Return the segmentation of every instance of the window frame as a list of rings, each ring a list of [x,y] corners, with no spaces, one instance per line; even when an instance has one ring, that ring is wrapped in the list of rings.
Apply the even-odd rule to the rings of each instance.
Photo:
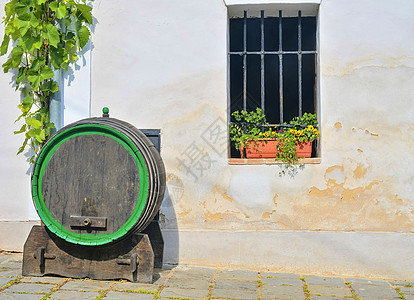
[[[283,118],[283,55],[298,54],[298,108],[300,117],[303,113],[302,108],[302,55],[311,54],[315,55],[315,85],[314,100],[315,112],[318,117],[318,123],[320,124],[320,83],[319,76],[320,72],[319,49],[319,0],[311,1],[310,5],[290,5],[286,6],[286,3],[270,5],[240,5],[228,6],[227,41],[227,107],[228,129],[231,123],[230,64],[230,59],[231,55],[239,55],[243,56],[243,106],[246,110],[247,94],[247,77],[246,62],[248,54],[260,55],[261,72],[260,76],[261,88],[260,97],[261,107],[265,108],[264,85],[264,59],[265,55],[277,55],[279,59],[279,87],[280,123],[286,122]],[[278,51],[266,51],[264,48],[264,25],[265,13],[277,11],[279,20],[279,32]],[[283,17],[298,17],[298,49],[294,51],[284,51],[282,43],[282,25]],[[246,22],[248,18],[248,12],[256,17],[259,12],[261,23],[261,46],[259,51],[247,51],[246,32]],[[312,16],[316,18],[315,45],[315,50],[301,50],[302,42],[301,29],[302,31],[301,18],[305,16]],[[236,17],[240,17],[241,10],[243,13],[243,51],[230,51],[230,19]],[[228,137],[228,164],[280,164],[281,162],[271,159],[259,159],[235,158],[231,157],[231,143]],[[321,162],[320,151],[320,137],[316,147],[316,157],[301,159],[298,162],[308,164],[317,164]],[[302,14],[303,8],[306,14]]]

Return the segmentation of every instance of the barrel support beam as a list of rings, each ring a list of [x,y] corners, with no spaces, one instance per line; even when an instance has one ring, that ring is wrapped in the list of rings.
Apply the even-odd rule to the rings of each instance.
[[[45,227],[35,225],[32,229],[24,246],[22,275],[27,276],[43,276],[49,274],[57,275],[75,278],[91,278],[104,280],[115,279],[123,279],[135,282],[152,283],[153,279],[154,261],[154,253],[152,249],[151,243],[147,234],[136,233],[114,244],[96,247],[92,247],[70,244],[48,232]]]
[[[133,254],[132,254],[130,258],[126,258],[122,257],[117,258],[116,261],[119,265],[128,265],[130,266],[130,270],[133,274],[137,269],[137,264],[138,266],[137,258],[137,254],[135,253]]]

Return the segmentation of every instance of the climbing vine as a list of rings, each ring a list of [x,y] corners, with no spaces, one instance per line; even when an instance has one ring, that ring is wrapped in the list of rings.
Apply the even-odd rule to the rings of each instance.
[[[5,33],[0,50],[0,55],[9,54],[8,59],[2,66],[5,73],[11,70],[16,72],[12,79],[16,90],[20,90],[23,99],[18,106],[20,113],[16,121],[24,119],[24,123],[15,134],[25,134],[23,145],[18,150],[18,154],[23,152],[28,145],[36,154],[40,148],[51,134],[55,124],[50,122],[49,107],[52,94],[58,91],[58,84],[53,79],[55,71],[61,69],[67,71],[70,65],[76,61],[81,50],[88,43],[90,36],[90,31],[88,27],[93,21],[91,12],[92,8],[88,5],[87,0],[12,0],[5,4],[5,16],[3,20],[5,27]],[[30,162],[34,161],[33,155]]]

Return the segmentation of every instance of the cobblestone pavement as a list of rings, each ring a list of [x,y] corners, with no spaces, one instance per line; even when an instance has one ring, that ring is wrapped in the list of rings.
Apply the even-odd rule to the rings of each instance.
[[[167,270],[155,269],[153,284],[134,283],[123,281],[100,281],[88,279],[76,279],[57,277],[21,277],[22,254],[0,254],[0,300],[7,299],[35,300],[44,299],[106,299],[110,300],[137,299],[145,300],[156,299],[315,299],[319,300],[330,299],[401,299],[414,300],[414,281],[402,281],[371,280],[356,278],[323,277],[286,273],[272,273],[259,271],[233,270],[222,270],[197,267],[177,266]]]

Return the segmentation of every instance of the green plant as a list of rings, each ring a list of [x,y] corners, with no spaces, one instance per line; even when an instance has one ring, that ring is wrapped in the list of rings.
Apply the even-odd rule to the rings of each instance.
[[[20,114],[16,122],[23,118],[25,122],[15,134],[24,133],[25,137],[23,144],[19,149],[17,154],[23,152],[28,144],[37,153],[39,149],[51,134],[55,124],[50,122],[49,107],[52,94],[58,91],[58,84],[53,79],[55,71],[61,69],[67,71],[70,65],[76,61],[79,53],[89,40],[90,32],[86,25],[93,23],[91,12],[92,8],[87,4],[87,0],[12,0],[5,4],[5,16],[3,20],[5,27],[5,34],[0,49],[0,56],[8,53],[10,41],[12,42],[9,58],[2,66],[5,73],[13,69],[16,73],[12,80],[16,90],[20,89],[23,99],[18,106]],[[33,155],[30,162],[34,161]]]
[[[236,150],[240,150],[247,147],[253,142],[253,147],[257,147],[259,143],[264,143],[270,139],[276,139],[278,142],[276,147],[277,153],[275,159],[287,164],[289,166],[297,163],[299,159],[296,152],[296,146],[300,143],[307,142],[311,142],[315,140],[319,137],[319,130],[316,128],[318,124],[316,114],[305,113],[302,117],[294,117],[289,123],[278,126],[273,126],[269,125],[261,109],[259,107],[254,111],[248,112],[243,110],[232,112],[235,122],[230,125],[230,140],[234,142]],[[265,127],[269,129],[264,130]]]
[[[305,297],[306,300],[310,300],[311,299],[310,296],[310,290],[309,292],[308,286],[306,282],[306,279],[304,277],[300,277],[300,279],[303,283],[303,286],[302,287]]]
[[[278,153],[276,159],[277,159],[287,164],[296,164],[299,159],[296,152],[296,147],[299,143],[310,142],[316,140],[319,136],[319,130],[312,125],[303,124],[296,121],[291,121],[289,124],[295,126],[290,129],[282,130],[278,133],[276,137],[279,141],[277,148]],[[295,124],[299,123],[298,125]]]
[[[260,134],[263,134],[262,125],[268,125],[265,116],[260,108],[258,108],[254,111],[249,112],[244,110],[240,111],[236,111],[232,113],[232,115],[236,122],[230,125],[230,140],[235,142],[235,146],[237,150],[240,150],[242,146],[246,147],[251,140],[256,140]]]
[[[403,293],[401,293],[401,289],[398,287],[394,287],[394,288],[398,294],[400,299],[405,299],[405,297]]]
[[[3,286],[0,287],[0,292],[1,292],[6,289],[13,285],[17,284],[21,281],[22,277],[21,276],[17,276],[17,278],[13,280],[9,281]]]
[[[317,117],[316,114],[306,113],[305,113],[301,116],[303,117],[296,117],[292,119],[289,123],[290,125],[297,126],[307,126],[311,125],[315,127],[318,125]]]

